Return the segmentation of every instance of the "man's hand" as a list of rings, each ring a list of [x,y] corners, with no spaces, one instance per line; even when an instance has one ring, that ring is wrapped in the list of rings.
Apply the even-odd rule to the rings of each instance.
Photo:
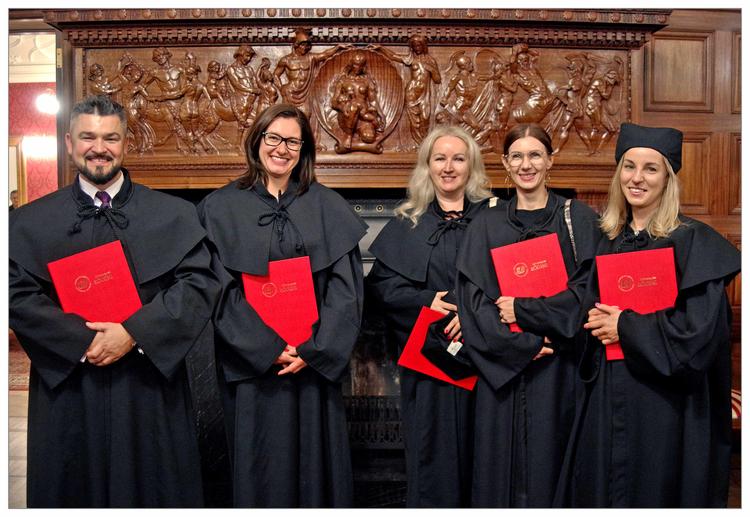
[[[118,360],[132,349],[136,342],[120,323],[98,322],[86,322],[86,325],[89,329],[97,331],[97,333],[86,351],[86,360],[92,364],[99,366],[106,366],[113,363]]]

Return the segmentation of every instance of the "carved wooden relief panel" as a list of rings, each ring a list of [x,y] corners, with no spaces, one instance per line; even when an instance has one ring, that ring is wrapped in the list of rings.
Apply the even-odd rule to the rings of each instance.
[[[269,105],[285,100],[299,106],[312,117],[321,150],[344,154],[358,151],[376,154],[414,150],[433,125],[450,123],[465,126],[485,149],[498,151],[506,130],[517,123],[534,122],[544,125],[554,138],[557,152],[569,145],[592,155],[600,154],[628,115],[626,53],[535,50],[522,43],[509,49],[482,49],[475,51],[438,49],[434,54],[446,64],[441,68],[434,55],[423,54],[432,70],[418,63],[413,54],[399,54],[380,46],[358,49],[338,46],[307,54],[305,65],[275,56],[277,49],[245,45],[235,48],[212,47],[136,49],[123,51],[92,49],[85,54],[83,95],[106,93],[128,108],[130,130],[128,150],[142,157],[147,154],[203,156],[221,154],[242,154],[241,142],[256,116]],[[411,65],[397,68],[404,60]]]
[[[493,180],[499,178],[501,143],[506,131],[517,123],[537,122],[550,131],[557,154],[555,186],[566,186],[571,175],[589,175],[593,190],[604,188],[611,173],[614,142],[620,123],[630,118],[630,50],[643,44],[649,34],[667,22],[667,11],[494,10],[354,9],[247,9],[239,10],[125,10],[47,11],[47,21],[62,28],[70,45],[76,84],[70,103],[92,93],[107,93],[127,108],[129,124],[127,165],[139,180],[157,187],[219,186],[244,170],[243,140],[257,115],[271,103],[290,102],[308,113],[316,135],[319,177],[331,186],[405,186],[419,144],[431,128],[440,124],[459,124],[472,133],[481,146]],[[156,20],[190,20],[192,26],[151,24]],[[400,21],[385,25],[376,15]]]

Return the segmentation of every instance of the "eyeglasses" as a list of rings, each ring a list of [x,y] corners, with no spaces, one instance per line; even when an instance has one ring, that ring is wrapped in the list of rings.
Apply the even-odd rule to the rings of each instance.
[[[287,138],[282,137],[276,133],[262,132],[263,140],[265,144],[272,147],[276,147],[282,143],[282,142],[286,144],[287,149],[291,151],[299,151],[304,142],[300,139],[291,137]]]
[[[529,161],[535,166],[537,166],[541,164],[546,156],[546,153],[542,151],[537,151],[535,150],[528,153],[516,152],[512,152],[506,155],[506,159],[511,166],[519,166],[524,162],[524,157],[528,157]]]

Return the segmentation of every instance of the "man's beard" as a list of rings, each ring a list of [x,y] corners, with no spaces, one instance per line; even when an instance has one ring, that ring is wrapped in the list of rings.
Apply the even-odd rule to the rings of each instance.
[[[116,177],[121,170],[121,165],[114,166],[110,172],[106,174],[101,174],[102,166],[96,166],[95,171],[100,174],[94,174],[94,172],[86,166],[85,163],[81,165],[76,165],[79,173],[81,174],[92,183],[96,185],[103,185],[108,183]]]

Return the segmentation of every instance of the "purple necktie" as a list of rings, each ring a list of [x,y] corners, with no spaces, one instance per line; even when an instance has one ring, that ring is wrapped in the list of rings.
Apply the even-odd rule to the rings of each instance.
[[[109,208],[110,206],[111,196],[105,191],[98,191],[95,195],[101,202],[101,208]]]

